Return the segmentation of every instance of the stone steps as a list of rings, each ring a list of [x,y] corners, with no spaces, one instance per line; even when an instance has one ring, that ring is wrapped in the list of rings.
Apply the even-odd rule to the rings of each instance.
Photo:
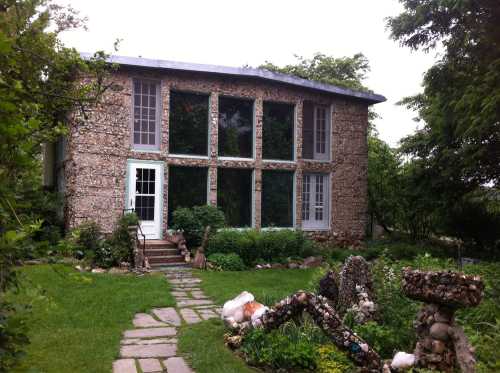
[[[148,259],[149,263],[152,268],[156,268],[165,266],[176,265],[180,265],[185,264],[184,257],[180,253],[176,246],[169,242],[164,240],[146,240],[145,255]]]

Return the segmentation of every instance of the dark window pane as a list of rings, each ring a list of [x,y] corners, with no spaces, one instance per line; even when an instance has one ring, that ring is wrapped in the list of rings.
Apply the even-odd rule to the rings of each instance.
[[[155,196],[136,196],[135,203],[135,209],[138,216],[140,220],[154,220],[154,202]]]
[[[172,91],[170,95],[170,112],[169,127],[170,131],[169,140],[169,152],[173,154],[208,155],[208,101],[209,97],[205,95]]]
[[[253,154],[253,101],[248,100],[224,97],[219,97],[218,146],[218,152],[220,156],[227,156],[251,158]]]
[[[289,160],[293,160],[293,155],[294,137],[293,133],[294,127],[294,105],[270,102],[263,102],[263,159]]]
[[[263,170],[262,173],[262,208],[261,206],[262,215],[261,219],[263,227],[293,227],[293,188],[294,176],[293,172],[285,171]]]
[[[204,205],[207,203],[207,182],[208,168],[196,167],[169,166],[168,187],[168,220],[170,225],[172,221],[172,214],[175,209],[182,207],[190,207]]]
[[[252,170],[219,168],[217,179],[217,205],[221,208],[225,215],[228,225],[232,227],[240,227],[251,226],[252,198]]]

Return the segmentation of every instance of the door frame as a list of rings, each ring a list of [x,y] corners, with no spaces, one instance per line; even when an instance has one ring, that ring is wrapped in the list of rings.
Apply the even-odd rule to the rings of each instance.
[[[125,184],[125,202],[124,206],[127,208],[130,208],[129,200],[130,198],[130,183],[131,171],[132,165],[137,164],[141,164],[145,166],[150,165],[159,166],[159,190],[158,207],[159,205],[158,214],[159,214],[158,219],[157,227],[158,231],[158,238],[154,239],[163,239],[163,225],[164,203],[164,182],[165,178],[164,176],[165,170],[164,166],[165,162],[163,161],[149,160],[131,159],[127,159],[126,177]]]
[[[324,226],[314,225],[315,219],[306,220],[302,219],[302,229],[309,231],[326,231],[331,229],[331,206],[332,202],[331,193],[331,174],[329,173],[317,172],[313,171],[313,172],[304,171],[302,179],[302,193],[304,186],[304,176],[308,175],[312,177],[320,174],[323,178],[324,184],[324,215],[326,219],[324,221]],[[314,214],[314,208],[312,204],[312,199],[310,199],[310,215]],[[316,192],[312,190],[310,190],[311,195]],[[315,195],[314,197],[313,197],[315,202]]]

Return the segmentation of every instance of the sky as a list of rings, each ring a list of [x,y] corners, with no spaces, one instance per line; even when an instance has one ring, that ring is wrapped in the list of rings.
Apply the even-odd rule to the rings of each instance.
[[[88,19],[87,30],[76,30],[63,33],[60,37],[66,46],[73,47],[82,52],[94,52],[98,50],[113,52],[113,44],[116,39],[121,39],[119,50],[116,54],[188,62],[213,64],[238,67],[244,65],[257,66],[267,61],[282,65],[295,62],[294,55],[309,57],[318,52],[337,57],[348,56],[361,52],[369,59],[371,69],[364,84],[372,90],[387,97],[387,102],[375,105],[376,112],[382,117],[375,122],[380,137],[392,146],[396,146],[401,138],[415,131],[418,125],[414,120],[416,114],[396,104],[401,98],[421,92],[422,75],[434,62],[437,57],[436,53],[413,52],[390,39],[385,26],[385,18],[399,14],[403,9],[397,0],[253,0],[249,1],[235,0],[58,0],[59,4],[70,5]]]

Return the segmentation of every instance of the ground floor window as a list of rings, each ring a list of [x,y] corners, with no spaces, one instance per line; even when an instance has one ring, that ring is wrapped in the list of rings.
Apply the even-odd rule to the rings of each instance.
[[[311,173],[304,173],[303,176],[302,201],[302,225],[304,229],[327,229],[329,226],[329,179],[327,174]]]
[[[294,223],[294,171],[262,170],[262,194],[261,221],[263,227],[293,227]]]
[[[207,203],[207,186],[208,168],[204,167],[169,166],[168,185],[168,217],[169,225],[172,220],[172,214],[177,208],[184,207],[191,207],[199,205],[203,205]]]
[[[247,227],[251,226],[252,208],[252,201],[253,171],[249,169],[239,169],[219,168],[217,178],[217,204],[225,214],[226,222],[230,227]]]

